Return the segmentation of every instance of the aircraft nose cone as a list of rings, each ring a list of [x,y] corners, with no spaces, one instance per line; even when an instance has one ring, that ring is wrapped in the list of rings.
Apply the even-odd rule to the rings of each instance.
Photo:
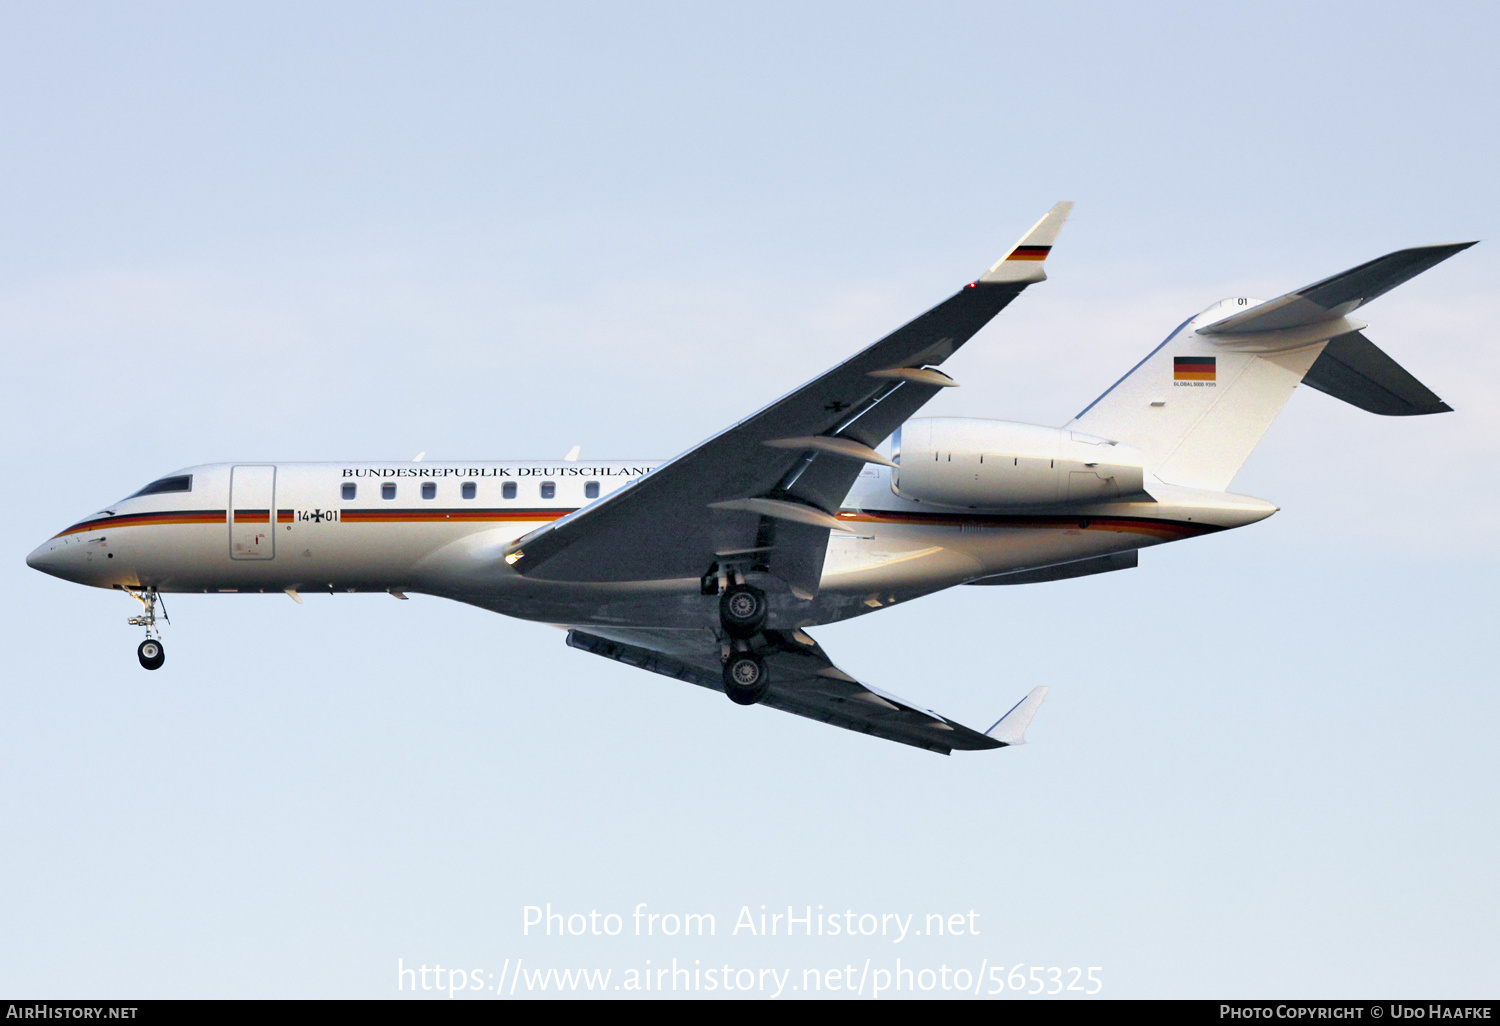
[[[83,569],[82,562],[73,550],[78,547],[66,544],[61,539],[52,539],[35,548],[26,558],[27,565],[37,570],[69,581],[78,582]]]
[[[32,551],[26,558],[27,565],[34,569],[54,575],[58,575],[60,559],[54,543],[49,541],[42,544]]]

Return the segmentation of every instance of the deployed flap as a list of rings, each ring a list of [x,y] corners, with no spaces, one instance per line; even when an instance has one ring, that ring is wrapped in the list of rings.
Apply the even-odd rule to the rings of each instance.
[[[987,736],[881,690],[862,684],[836,667],[815,641],[802,631],[766,631],[754,641],[754,651],[764,659],[771,678],[770,692],[761,704],[836,726],[944,754],[957,750],[991,749],[1019,743],[1026,725],[1046,688],[1036,689],[991,730],[1002,728],[999,735]],[[709,630],[589,627],[570,629],[566,640],[569,646],[722,692],[720,643]]]
[[[1303,383],[1372,413],[1390,416],[1424,415],[1452,411],[1450,407],[1361,333],[1356,331],[1332,338],[1303,378]]]
[[[708,572],[717,552],[763,552],[753,569],[764,570],[807,596],[817,593],[829,530],[813,522],[836,511],[862,468],[863,452],[879,444],[952,380],[940,375],[891,374],[941,364],[1033,281],[1070,205],[1060,204],[993,270],[918,318],[777,401],[612,494],[520,539],[505,558],[518,573],[538,579],[601,582],[696,578]],[[779,516],[766,515],[767,507],[743,500],[774,500]],[[784,514],[799,503],[808,513],[798,521]],[[1013,262],[1030,269],[1024,274],[999,273]],[[806,447],[786,443],[807,439]],[[1029,247],[1037,253],[1017,257]]]
[[[1394,252],[1198,329],[1200,334],[1209,336],[1285,330],[1341,317],[1475,243],[1426,245]]]

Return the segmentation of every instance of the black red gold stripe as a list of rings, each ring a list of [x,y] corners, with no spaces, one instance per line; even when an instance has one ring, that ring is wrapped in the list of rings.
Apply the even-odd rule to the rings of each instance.
[[[1104,516],[949,513],[926,512],[916,513],[889,511],[866,510],[858,512],[840,512],[837,519],[849,523],[865,523],[910,526],[939,526],[956,527],[966,525],[998,528],[1041,529],[1083,529],[1147,535],[1167,540],[1191,537],[1222,530],[1214,525],[1136,517]]]
[[[339,518],[343,523],[443,522],[541,522],[559,519],[574,510],[557,508],[535,509],[513,508],[479,509],[346,509],[340,511]]]
[[[1052,246],[1036,245],[1019,245],[1008,255],[1007,260],[1029,260],[1036,261],[1045,260]]]
[[[131,526],[194,524],[226,524],[226,510],[215,510],[165,511],[101,517],[78,523],[59,533],[56,537],[103,529]]]
[[[920,512],[865,510],[839,512],[838,519],[843,522],[911,526],[957,527],[966,525],[997,528],[1098,530],[1147,535],[1170,540],[1221,531],[1216,525],[1136,517],[1053,514],[1003,514]],[[573,509],[551,508],[496,508],[482,509],[343,509],[339,519],[345,523],[401,523],[550,522],[572,513]],[[101,517],[75,524],[54,537],[118,527],[164,525],[225,525],[228,521],[225,509],[154,512]],[[236,523],[268,522],[269,510],[236,511]],[[293,510],[278,509],[277,522],[287,523],[293,520]],[[261,514],[258,522],[243,515]]]
[[[1054,529],[1065,528],[1102,530],[1176,538],[1209,533],[1220,529],[1211,525],[1136,517],[1102,516],[951,513],[865,510],[858,512],[840,512],[837,519],[852,523],[893,524],[897,525],[955,527],[967,524],[991,527]],[[407,509],[344,509],[339,518],[346,523],[514,522],[550,522],[575,511],[568,509],[534,509],[479,509],[457,510]]]

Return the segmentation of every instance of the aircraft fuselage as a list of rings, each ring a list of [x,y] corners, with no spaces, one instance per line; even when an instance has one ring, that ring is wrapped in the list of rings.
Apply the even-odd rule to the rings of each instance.
[[[556,623],[674,627],[709,627],[717,622],[716,606],[698,578],[615,582],[540,580],[517,573],[503,558],[512,542],[653,471],[660,461],[600,462],[339,463],[211,464],[178,470],[179,489],[130,497],[77,523],[40,545],[27,563],[54,576],[97,587],[180,593],[427,592],[521,618]],[[819,591],[814,598],[772,595],[772,624],[800,627],[837,621],[977,579],[1119,553],[1252,523],[1276,510],[1260,499],[1153,484],[1151,501],[1099,503],[1020,510],[948,508],[895,495],[887,467],[866,466],[836,515],[848,531],[830,537]]]

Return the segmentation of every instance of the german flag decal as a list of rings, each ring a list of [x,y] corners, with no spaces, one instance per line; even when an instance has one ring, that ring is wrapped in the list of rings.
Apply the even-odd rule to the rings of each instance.
[[[1009,260],[1023,260],[1038,261],[1045,260],[1051,249],[1051,245],[1019,245],[1005,258]]]
[[[1179,356],[1174,358],[1174,381],[1212,382],[1216,381],[1216,356]]]

